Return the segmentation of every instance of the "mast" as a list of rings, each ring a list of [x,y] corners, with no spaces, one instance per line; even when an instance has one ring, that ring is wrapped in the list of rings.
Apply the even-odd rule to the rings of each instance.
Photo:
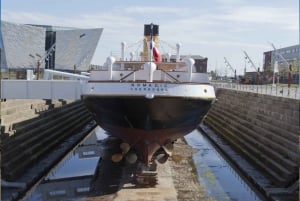
[[[152,56],[153,52],[152,54],[153,44],[153,23],[151,23],[150,26],[150,44],[149,42],[150,46],[149,44],[150,48],[150,58],[149,59],[151,63],[152,61]]]

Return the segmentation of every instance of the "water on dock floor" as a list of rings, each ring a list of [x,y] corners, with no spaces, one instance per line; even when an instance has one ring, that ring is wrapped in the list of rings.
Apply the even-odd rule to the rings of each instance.
[[[249,187],[229,164],[218,152],[205,136],[200,133],[202,132],[196,130],[191,133],[185,137],[185,138],[189,145],[193,147],[196,151],[193,156],[196,167],[201,185],[204,188],[208,195],[218,201],[259,201],[261,200],[251,188]]]
[[[29,201],[56,200],[72,200],[83,201],[88,195],[91,190],[91,184],[96,172],[97,166],[101,160],[101,154],[103,147],[103,143],[108,137],[102,129],[96,126],[96,129],[87,137],[85,141],[81,143],[56,166],[43,180],[24,200]],[[194,159],[199,177],[199,181],[209,196],[218,201],[257,201],[261,200],[257,196],[250,188],[222,157],[211,144],[208,139],[197,130],[196,130],[185,137],[188,144],[192,146],[196,151],[194,154]]]
[[[101,141],[108,137],[100,127],[96,127],[96,129],[73,151],[64,158],[43,180],[38,186],[38,187],[31,192],[24,201],[33,201],[56,200],[75,200],[79,201],[87,195],[90,191],[90,185],[95,173],[98,163],[101,158]]]

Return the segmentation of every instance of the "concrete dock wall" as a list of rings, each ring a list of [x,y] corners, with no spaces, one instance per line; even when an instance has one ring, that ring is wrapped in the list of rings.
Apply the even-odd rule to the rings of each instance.
[[[293,184],[299,180],[299,136],[300,132],[299,125],[299,100],[272,96],[225,89],[219,89],[217,92],[217,100],[214,104],[204,120],[204,124],[210,127],[216,133],[223,138],[249,161],[253,164],[271,179],[274,187],[279,188],[285,188]]]
[[[58,145],[64,140],[92,120],[92,117],[81,101],[49,100],[10,100],[1,103],[1,125],[2,129],[1,138],[2,143],[1,156],[2,154],[1,163],[2,179],[9,181],[14,181],[42,157]]]

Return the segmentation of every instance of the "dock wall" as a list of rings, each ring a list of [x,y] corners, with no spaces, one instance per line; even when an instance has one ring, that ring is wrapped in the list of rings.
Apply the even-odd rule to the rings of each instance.
[[[266,175],[272,182],[272,188],[287,188],[295,184],[299,179],[299,137],[300,133],[299,124],[299,100],[260,94],[224,89],[217,89],[217,101],[215,102],[204,120],[204,124],[225,140],[229,144],[239,153]]]
[[[20,177],[24,172],[44,156],[65,140],[93,119],[81,101],[51,100],[8,100],[1,103],[1,141],[2,145],[1,150],[1,173],[2,179],[9,181],[13,181]]]

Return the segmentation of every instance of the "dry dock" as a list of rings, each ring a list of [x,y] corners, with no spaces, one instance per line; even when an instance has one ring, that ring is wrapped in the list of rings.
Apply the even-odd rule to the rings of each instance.
[[[84,123],[89,121],[90,117],[82,107],[81,102],[75,102],[34,100],[9,100],[2,103],[2,113],[1,117],[2,123],[2,180],[2,189],[1,196],[2,200],[18,200],[55,164],[79,141],[87,134],[81,133],[74,135],[62,128],[60,133],[60,127],[71,128],[74,124],[64,127],[64,120],[76,119],[82,122],[80,125],[84,130],[89,131],[93,125],[84,128]],[[162,165],[158,164],[158,183],[155,187],[149,188],[141,188],[136,186],[132,181],[132,172],[134,172],[136,167],[125,163],[121,164],[115,164],[110,161],[111,151],[114,147],[110,145],[105,147],[100,163],[92,183],[91,192],[84,200],[176,200],[180,200],[211,201],[212,199],[206,196],[205,190],[200,186],[193,161],[192,156],[194,150],[181,139],[175,143],[174,153],[183,155],[183,159],[179,163],[171,160]],[[35,153],[32,149],[34,145],[45,144],[50,134],[47,128],[52,128],[56,128],[54,133],[57,140],[59,136],[63,136],[60,140],[61,145],[55,140],[57,146],[53,153],[53,146],[44,146],[41,152],[36,153],[33,158],[29,153]],[[74,111],[81,111],[79,114],[74,116]]]
[[[238,92],[223,89],[218,91],[217,96],[218,100],[213,106],[204,122],[217,135],[213,136],[209,131],[204,129],[209,137],[217,143],[222,137],[227,143],[217,145],[225,154],[250,181],[264,194],[271,200],[297,200],[298,193],[299,165],[299,101],[280,97],[272,97],[246,92]],[[75,128],[71,124],[67,127],[63,124],[68,121],[74,123],[73,119],[82,122],[89,122],[91,117],[82,106],[80,102],[72,103],[61,101],[57,103],[44,101],[19,102],[19,103],[7,101],[1,109],[2,143],[2,178],[21,184],[26,188],[20,187],[5,192],[11,193],[6,200],[18,200],[38,179],[51,166],[47,160],[48,167],[36,174],[37,169],[31,166],[40,163],[47,164],[40,161],[52,150],[54,145],[48,147],[39,145],[39,140],[48,146],[47,137],[53,137],[58,147],[71,146],[62,153],[66,154],[66,150],[70,150],[85,135],[79,136],[74,142],[67,137],[72,137],[72,132],[66,132],[67,128]],[[175,144],[174,154],[179,154],[184,157],[179,163],[169,159],[166,164],[158,165],[158,185],[154,188],[140,188],[133,183],[132,174],[137,166],[124,163],[118,164],[112,163],[110,159],[112,146],[105,146],[101,158],[101,162],[93,179],[90,193],[82,200],[180,200],[211,201],[199,181],[192,156],[195,150],[180,138]],[[241,161],[245,161],[256,167],[260,174],[254,174],[254,171],[250,172],[242,165]],[[31,150],[38,146],[43,148],[32,157]],[[260,183],[261,180],[256,177],[258,175],[268,178],[268,182]],[[52,158],[53,162],[52,166],[65,155],[61,154],[60,158]],[[55,128],[55,132],[49,133],[46,125]],[[59,125],[63,128],[61,134],[59,132]],[[239,154],[233,154],[230,149]],[[54,133],[58,137],[50,136]],[[86,123],[81,123],[82,128]],[[56,141],[60,135],[62,138]],[[74,117],[75,113],[80,115]],[[237,155],[243,158],[236,158]],[[60,146],[61,141],[64,145]],[[55,155],[59,155],[56,151]]]

